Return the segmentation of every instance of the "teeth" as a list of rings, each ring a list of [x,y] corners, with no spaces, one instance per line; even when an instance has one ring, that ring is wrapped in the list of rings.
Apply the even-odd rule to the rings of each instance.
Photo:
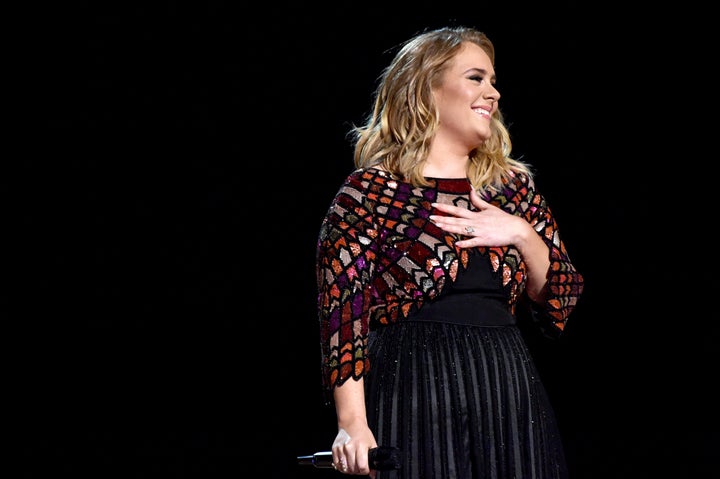
[[[475,112],[485,116],[489,116],[489,112],[486,110],[479,108],[478,109],[474,109]]]

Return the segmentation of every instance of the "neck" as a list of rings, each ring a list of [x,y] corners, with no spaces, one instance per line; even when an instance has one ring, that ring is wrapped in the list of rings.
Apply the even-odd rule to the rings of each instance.
[[[435,138],[431,147],[423,169],[423,175],[427,177],[446,178],[463,178],[467,176],[467,169],[469,162],[469,157],[468,152],[463,148],[458,150],[457,145],[452,145],[444,143]]]
[[[442,178],[465,178],[467,174],[468,158],[467,155],[464,159],[452,160],[444,159],[440,161],[433,161],[430,157],[426,162],[423,169],[423,175],[427,177]]]

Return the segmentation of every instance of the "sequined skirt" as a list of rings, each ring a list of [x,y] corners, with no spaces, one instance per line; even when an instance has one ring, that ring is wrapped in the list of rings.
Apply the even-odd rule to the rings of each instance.
[[[369,422],[379,444],[399,447],[402,452],[402,469],[378,473],[376,479],[556,479],[568,477],[561,439],[549,400],[520,331],[516,326],[474,326],[428,321],[407,321],[373,331],[370,336],[371,372],[365,379]]]

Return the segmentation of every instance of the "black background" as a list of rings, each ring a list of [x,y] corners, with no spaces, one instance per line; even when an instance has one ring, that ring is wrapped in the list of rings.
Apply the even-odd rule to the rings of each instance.
[[[484,29],[496,43],[498,84],[516,155],[535,165],[538,185],[550,202],[573,260],[586,279],[586,290],[559,343],[529,339],[560,419],[573,478],[704,477],[717,468],[718,433],[715,402],[717,319],[706,309],[717,289],[712,236],[689,213],[710,210],[715,171],[701,159],[696,138],[685,131],[692,118],[687,105],[702,105],[703,13],[698,11],[629,13],[622,7],[571,2],[508,4],[414,2],[395,7],[354,3],[238,6],[229,2],[170,2],[58,6],[33,12],[31,33],[22,38],[31,48],[32,121],[41,127],[21,158],[25,183],[19,196],[22,270],[15,278],[22,333],[17,361],[24,477],[165,478],[267,477],[288,478],[336,477],[336,472],[296,466],[295,457],[328,449],[335,435],[334,412],[324,404],[320,387],[314,268],[315,241],[321,218],[345,175],[352,169],[352,151],[345,134],[368,113],[375,81],[401,41],[424,29],[459,23]],[[678,40],[677,27],[693,24],[693,35]]]

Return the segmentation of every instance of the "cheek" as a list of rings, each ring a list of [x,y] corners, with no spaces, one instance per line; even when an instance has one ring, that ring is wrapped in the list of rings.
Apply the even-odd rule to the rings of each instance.
[[[457,115],[459,111],[466,110],[471,107],[474,100],[469,90],[451,89],[447,89],[442,93],[444,94],[436,96],[438,108],[442,116],[444,111],[445,113],[453,115]]]
[[[449,91],[446,95],[446,101],[455,109],[462,109],[466,110],[472,107],[477,100],[478,97],[475,91],[471,89],[464,89],[459,88]]]

